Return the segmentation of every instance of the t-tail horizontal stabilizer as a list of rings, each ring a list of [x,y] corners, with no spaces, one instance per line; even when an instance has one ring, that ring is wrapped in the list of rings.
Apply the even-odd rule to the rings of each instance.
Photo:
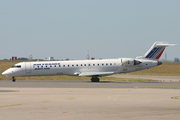
[[[137,57],[137,59],[147,59],[158,60],[160,58],[166,47],[170,46],[174,46],[178,44],[170,44],[166,42],[155,42],[145,55],[140,57]]]

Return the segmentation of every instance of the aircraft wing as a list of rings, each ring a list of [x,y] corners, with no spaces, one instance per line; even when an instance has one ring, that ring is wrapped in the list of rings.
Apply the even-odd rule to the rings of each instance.
[[[81,76],[104,76],[114,74],[114,72],[82,72],[78,75]]]

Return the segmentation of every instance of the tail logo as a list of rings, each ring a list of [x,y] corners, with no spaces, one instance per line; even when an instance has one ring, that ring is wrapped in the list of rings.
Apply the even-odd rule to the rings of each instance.
[[[166,47],[171,46],[175,46],[178,44],[170,44],[166,42],[155,42],[149,50],[148,50],[144,56],[137,57],[137,59],[141,59],[144,58],[148,59],[157,60],[160,58]]]
[[[165,47],[156,47],[154,48],[153,48],[145,58],[155,59],[159,59],[160,58],[162,54],[165,49]]]

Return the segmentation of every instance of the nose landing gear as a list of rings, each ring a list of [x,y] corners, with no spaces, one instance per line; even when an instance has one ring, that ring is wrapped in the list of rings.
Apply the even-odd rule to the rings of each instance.
[[[15,82],[16,81],[15,77],[12,77],[12,82]]]

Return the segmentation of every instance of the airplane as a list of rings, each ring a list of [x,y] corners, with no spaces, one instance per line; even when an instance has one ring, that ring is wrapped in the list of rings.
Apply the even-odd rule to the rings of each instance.
[[[12,77],[12,81],[14,82],[16,81],[15,77],[36,76],[46,76],[59,75],[80,76],[87,76],[92,77],[91,80],[93,82],[98,82],[101,80],[97,77],[112,75],[112,74],[116,74],[132,72],[151,68],[162,64],[162,62],[158,61],[166,47],[169,46],[174,46],[177,44],[170,44],[166,42],[155,42],[150,49],[146,52],[144,56],[142,56],[134,58],[125,58],[111,59],[91,60],[81,60],[61,61],[46,61],[26,62],[21,62],[16,64],[2,73],[2,75],[6,75],[6,77]]]

